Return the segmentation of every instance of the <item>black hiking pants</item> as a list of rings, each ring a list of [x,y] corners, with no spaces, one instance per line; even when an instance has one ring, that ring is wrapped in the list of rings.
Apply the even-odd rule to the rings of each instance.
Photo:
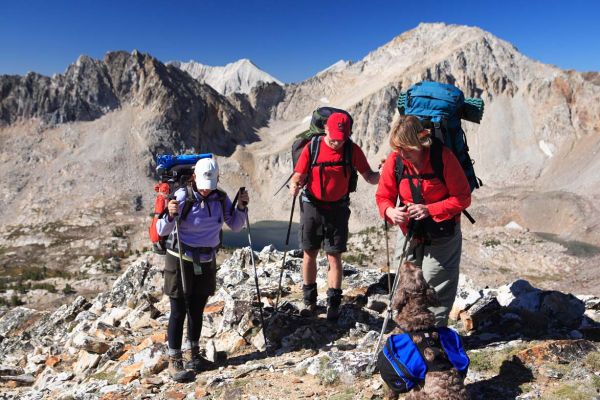
[[[183,296],[183,291],[178,257],[167,252],[165,262],[165,280],[164,293],[169,296],[171,309],[167,331],[168,344],[170,349],[181,350],[185,320],[187,313],[187,307],[189,307],[188,329],[188,339],[193,342],[197,342],[200,337],[202,326],[204,308],[209,297],[214,294],[216,283],[216,262],[214,261],[202,264],[202,275],[194,275],[193,262],[183,261],[186,278],[186,283],[188,294],[187,299]]]

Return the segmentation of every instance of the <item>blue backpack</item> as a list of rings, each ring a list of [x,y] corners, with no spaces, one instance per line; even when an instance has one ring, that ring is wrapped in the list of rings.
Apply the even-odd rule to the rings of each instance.
[[[429,332],[419,332],[408,334],[399,334],[391,335],[379,355],[378,366],[382,378],[395,393],[404,393],[423,383],[427,371],[444,371],[454,368],[460,373],[466,375],[470,361],[464,349],[459,334],[446,327],[436,328],[440,339],[434,340]],[[423,356],[423,350],[426,348],[432,349],[436,355],[435,359],[431,362],[427,362]],[[410,335],[419,335],[422,339],[417,346],[412,340]]]
[[[425,127],[431,127],[433,136],[439,140],[442,144],[451,149],[461,164],[469,183],[471,191],[483,184],[480,179],[476,177],[472,161],[468,153],[468,147],[465,134],[461,126],[461,118],[478,124],[482,119],[484,105],[482,99],[469,98],[465,99],[463,92],[453,85],[430,81],[422,81],[412,86],[405,92],[400,94],[396,105],[401,115],[412,115],[417,117],[424,123]],[[442,165],[437,168],[436,175],[441,175]]]

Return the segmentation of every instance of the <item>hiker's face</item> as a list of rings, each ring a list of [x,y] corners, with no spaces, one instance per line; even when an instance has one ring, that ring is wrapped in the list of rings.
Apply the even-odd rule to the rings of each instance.
[[[198,192],[204,197],[205,197],[209,196],[212,192],[214,190],[208,189],[199,189]]]
[[[332,139],[326,126],[325,129],[326,134],[324,138],[325,141],[328,146],[334,150],[337,150],[341,148],[345,142],[345,140],[336,140]]]
[[[334,150],[336,150],[340,149],[343,145],[345,141],[334,140],[330,138],[328,136],[324,138],[328,146]]]
[[[413,164],[420,164],[422,160],[423,156],[423,150],[421,149],[418,150],[416,149],[404,147],[400,147],[397,151],[403,159]]]

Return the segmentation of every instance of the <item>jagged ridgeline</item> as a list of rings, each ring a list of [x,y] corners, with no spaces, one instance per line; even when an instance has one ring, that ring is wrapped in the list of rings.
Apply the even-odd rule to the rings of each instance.
[[[201,83],[179,68],[164,64],[147,54],[134,51],[130,54],[125,52],[108,52],[102,61],[82,56],[63,73],[50,78],[31,72],[24,76],[0,76],[0,123],[7,125],[33,118],[41,120],[46,127],[77,121],[92,121],[128,105],[151,109],[155,115],[151,124],[155,131],[163,132],[164,136],[147,141],[150,151],[210,151],[225,155],[230,155],[237,143],[248,143],[258,139],[254,132],[264,118],[256,117],[256,112],[247,96],[239,96],[236,101],[248,107],[243,112],[209,86]],[[149,134],[145,139],[152,139]]]

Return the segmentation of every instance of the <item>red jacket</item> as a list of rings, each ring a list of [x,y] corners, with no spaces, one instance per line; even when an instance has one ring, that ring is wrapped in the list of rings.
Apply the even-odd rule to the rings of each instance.
[[[323,185],[325,189],[325,193],[321,193],[321,183],[319,173],[319,168],[315,167],[310,170],[309,150],[310,146],[310,141],[303,149],[296,165],[294,171],[300,174],[308,174],[308,181],[306,186],[311,194],[319,200],[332,202],[340,200],[347,194],[349,186],[350,174],[346,167],[342,166],[329,166],[324,168],[324,180]],[[336,162],[343,161],[344,157],[344,150],[343,146],[337,150],[331,149],[321,137],[321,142],[317,162]],[[358,172],[362,174],[371,170],[370,166],[363,151],[356,143],[352,143],[352,162],[353,166]]]
[[[444,168],[443,172],[445,183],[437,178],[422,181],[422,195],[430,215],[435,222],[456,218],[457,223],[460,219],[460,212],[468,207],[471,202],[471,192],[467,179],[459,162],[450,149],[443,147],[442,156]],[[376,193],[376,202],[381,216],[389,221],[385,215],[385,210],[389,207],[395,207],[398,196],[402,204],[414,203],[408,179],[404,177],[397,187],[394,171],[397,153],[393,150],[388,156],[384,164]],[[424,151],[424,168],[419,174],[434,173],[430,160],[430,151],[428,147]],[[405,172],[412,175],[417,173],[414,166],[409,162],[403,159]],[[406,233],[406,223],[400,228]],[[418,179],[413,179],[416,186]]]

